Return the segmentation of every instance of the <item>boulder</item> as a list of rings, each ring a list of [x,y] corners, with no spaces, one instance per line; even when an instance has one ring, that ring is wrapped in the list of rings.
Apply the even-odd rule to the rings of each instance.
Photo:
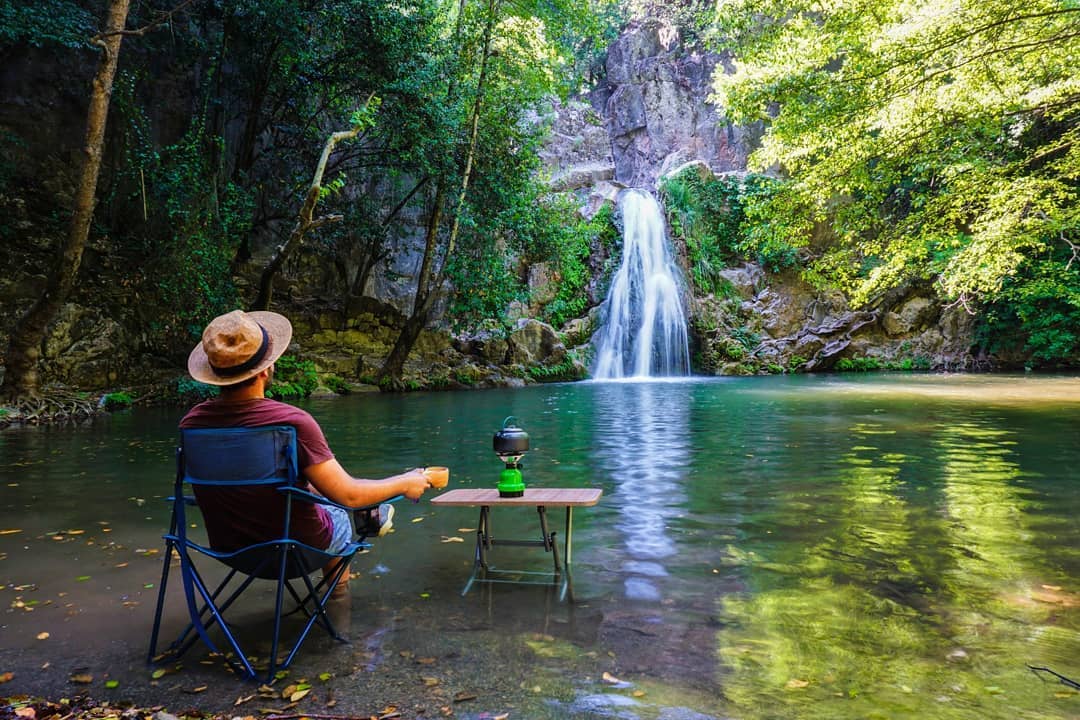
[[[531,365],[560,362],[565,358],[566,350],[554,329],[549,325],[534,319],[524,319],[519,321],[516,328],[507,339],[508,347],[507,361],[512,364]]]
[[[45,340],[42,359],[47,378],[87,389],[106,389],[124,377],[121,359],[127,356],[124,350],[133,344],[122,326],[110,317],[105,316],[101,308],[89,308],[69,302],[63,306],[50,327]]]
[[[894,310],[886,311],[882,316],[882,327],[889,336],[896,336],[909,333],[920,328],[937,314],[937,305],[927,298],[923,297],[915,297],[906,301]]]

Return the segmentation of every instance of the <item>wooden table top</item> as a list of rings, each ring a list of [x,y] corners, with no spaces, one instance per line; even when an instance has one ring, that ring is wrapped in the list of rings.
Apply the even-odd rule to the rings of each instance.
[[[458,488],[444,493],[431,499],[432,505],[461,506],[555,506],[575,507],[596,505],[603,492],[600,488],[526,488],[522,497],[500,497],[498,488]]]

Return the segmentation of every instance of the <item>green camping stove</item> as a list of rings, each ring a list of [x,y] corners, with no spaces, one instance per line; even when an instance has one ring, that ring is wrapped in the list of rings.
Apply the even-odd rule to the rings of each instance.
[[[500,497],[520,497],[524,495],[525,488],[520,467],[520,460],[529,449],[529,437],[527,433],[512,422],[517,419],[510,415],[504,420],[502,429],[496,432],[493,438],[493,450],[505,464],[505,468],[501,471],[499,481],[497,486]]]

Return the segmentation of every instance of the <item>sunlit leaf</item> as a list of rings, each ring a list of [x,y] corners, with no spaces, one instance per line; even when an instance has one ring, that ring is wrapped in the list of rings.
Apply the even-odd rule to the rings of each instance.
[[[119,681],[114,679],[113,680],[109,680],[105,682],[105,687],[108,689],[114,689],[119,687]]]
[[[39,640],[44,640],[49,638],[51,633],[47,632],[43,631],[43,632],[38,633],[36,637]]]
[[[93,682],[93,675],[86,673],[77,673],[70,676],[69,680],[73,683],[82,684],[88,684]]]
[[[0,531],[0,535],[8,535],[12,534],[21,533],[23,529],[5,529]]]

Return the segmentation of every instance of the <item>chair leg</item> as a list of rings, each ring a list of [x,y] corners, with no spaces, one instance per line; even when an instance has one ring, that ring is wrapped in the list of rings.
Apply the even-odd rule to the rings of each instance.
[[[166,545],[161,578],[158,586],[159,590],[149,648],[147,662],[152,663],[157,654],[157,646],[163,611],[164,602],[173,550],[173,544],[171,540],[167,540]]]

